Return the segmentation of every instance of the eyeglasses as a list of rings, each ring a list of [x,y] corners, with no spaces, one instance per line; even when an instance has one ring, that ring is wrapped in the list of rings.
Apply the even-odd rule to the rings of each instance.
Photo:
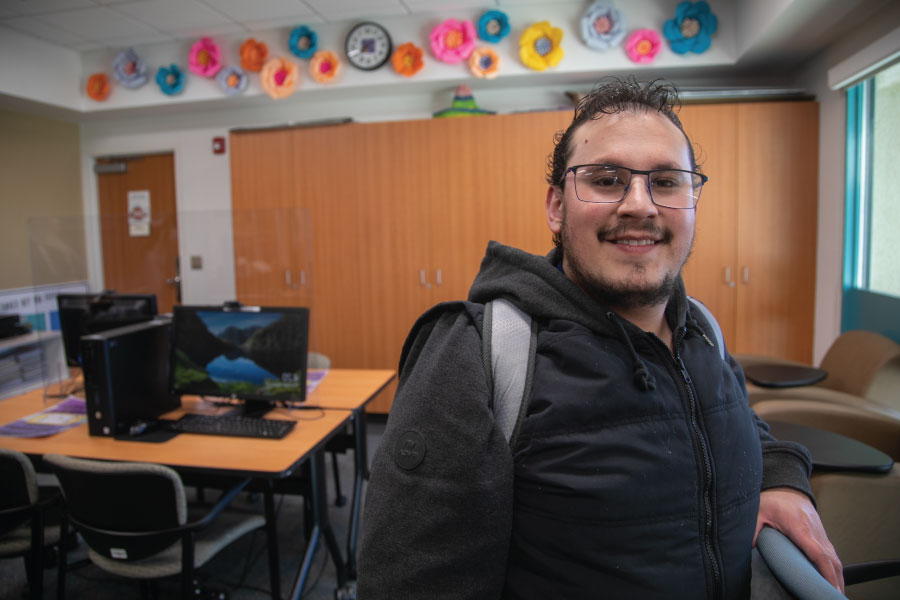
[[[705,175],[691,171],[672,169],[639,170],[615,165],[595,164],[571,166],[566,171],[560,184],[563,184],[568,173],[572,171],[576,197],[582,202],[595,203],[616,203],[622,201],[629,190],[634,175],[643,175],[647,177],[647,188],[652,202],[657,206],[676,209],[691,209],[697,205],[703,185],[709,179]]]

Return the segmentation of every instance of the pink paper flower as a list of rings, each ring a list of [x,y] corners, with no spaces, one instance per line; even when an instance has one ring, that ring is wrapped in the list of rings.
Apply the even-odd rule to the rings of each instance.
[[[191,72],[204,77],[214,77],[222,66],[219,47],[209,37],[204,37],[193,44],[190,51],[189,60],[189,69]]]
[[[454,19],[447,19],[435,27],[430,34],[431,49],[437,59],[451,64],[455,64],[469,57],[475,47],[476,35],[474,25],[468,21],[461,21]]]
[[[661,39],[659,35],[656,31],[649,29],[639,29],[630,35],[626,42],[625,50],[628,56],[633,62],[644,64],[651,63],[661,48]]]

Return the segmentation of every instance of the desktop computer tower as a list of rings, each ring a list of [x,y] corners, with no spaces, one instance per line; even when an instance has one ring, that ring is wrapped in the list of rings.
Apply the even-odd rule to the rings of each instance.
[[[109,330],[80,338],[89,434],[93,436],[114,436],[127,434],[130,427],[138,420],[152,420],[180,405],[180,398],[169,393],[168,375],[171,320],[159,319]]]

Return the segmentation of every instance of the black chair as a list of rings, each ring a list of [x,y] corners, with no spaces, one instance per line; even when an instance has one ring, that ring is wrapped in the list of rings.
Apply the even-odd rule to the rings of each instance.
[[[31,598],[41,598],[43,594],[43,575],[45,550],[59,543],[60,531],[59,524],[47,524],[48,513],[59,506],[59,490],[49,490],[45,494],[38,486],[34,467],[26,455],[17,451],[0,448],[0,479],[2,486],[0,497],[0,557],[7,558],[23,557]]]
[[[106,462],[48,454],[43,457],[59,478],[64,500],[61,545],[66,546],[69,522],[81,534],[88,548],[88,559],[102,570],[124,577],[147,581],[180,574],[182,598],[194,598],[194,572],[228,545],[245,534],[265,527],[268,540],[270,586],[273,598],[280,598],[280,586],[277,543],[270,487],[266,491],[266,516],[224,509],[251,481],[247,479],[226,490],[214,506],[193,507],[188,505],[184,485],[178,473],[169,467],[150,463]],[[65,597],[66,553],[61,550],[59,564],[59,598]]]

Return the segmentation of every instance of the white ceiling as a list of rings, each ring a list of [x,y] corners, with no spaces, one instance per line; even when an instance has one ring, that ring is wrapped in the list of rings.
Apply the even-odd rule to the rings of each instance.
[[[436,13],[468,8],[501,8],[542,3],[547,0],[0,0],[0,24],[22,33],[56,45],[79,51],[170,42],[195,38],[199,35],[229,35],[289,27],[296,25],[346,21],[356,19],[402,16],[424,13]],[[564,2],[581,2],[581,0],[557,0]]]

